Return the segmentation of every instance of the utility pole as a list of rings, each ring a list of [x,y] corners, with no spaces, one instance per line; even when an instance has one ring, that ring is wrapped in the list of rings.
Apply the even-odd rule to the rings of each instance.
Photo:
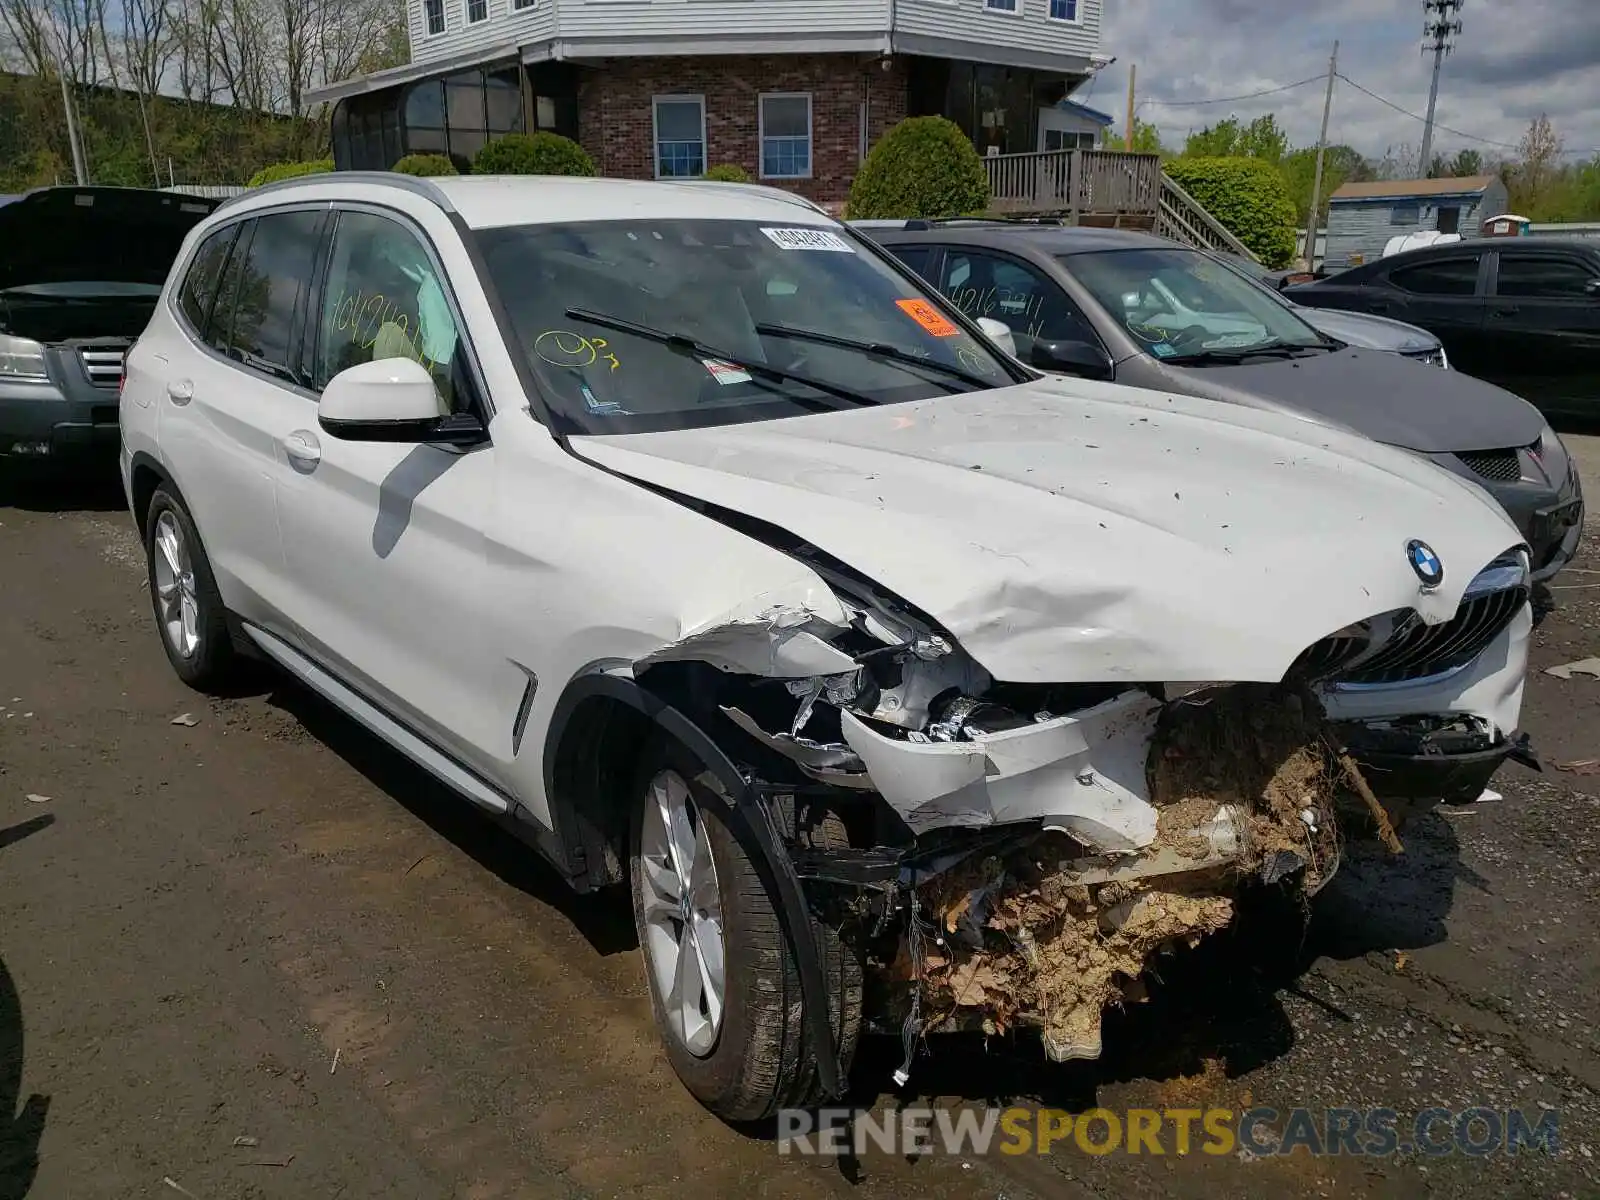
[[[1305,254],[1308,270],[1314,270],[1316,261],[1316,240],[1318,228],[1325,155],[1337,67],[1339,44],[1336,40],[1330,57],[1321,127],[1318,142],[1306,235]]]
[[[1464,0],[1422,0],[1425,12],[1424,37],[1423,53],[1431,51],[1433,55],[1432,73],[1418,175],[1421,179],[1428,176],[1430,166],[1436,104],[1443,58],[1453,49],[1453,38],[1462,32],[1462,23],[1456,15],[1462,7]]]
[[[84,187],[88,182],[83,150],[77,124],[75,108],[67,77],[65,48],[62,42],[60,31],[51,26],[56,35],[55,56],[65,119],[77,184]]]
[[[1130,63],[1126,115],[1124,146],[1126,152],[1132,152],[1134,144],[1135,98],[1136,64]]]

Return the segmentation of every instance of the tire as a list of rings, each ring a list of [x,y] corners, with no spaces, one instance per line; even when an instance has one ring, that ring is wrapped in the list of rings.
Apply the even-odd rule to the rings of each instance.
[[[676,742],[660,739],[644,751],[631,793],[630,879],[637,930],[654,1013],[668,1059],[684,1085],[709,1110],[730,1123],[764,1120],[783,1108],[808,1106],[821,1100],[811,1040],[806,1031],[796,956],[751,859],[758,852],[711,810],[694,802],[693,791],[703,787],[727,796],[719,781]],[[834,1041],[839,1047],[841,1075],[848,1072],[861,1029],[862,973],[859,956],[834,929],[813,920],[812,927],[821,947]],[[689,914],[703,941],[699,954],[673,960],[686,922],[670,912],[672,905],[661,882],[678,878],[668,860],[660,800],[671,810],[683,812],[694,859],[690,895],[704,905]],[[709,938],[719,923],[723,966],[720,1020],[711,1025],[707,1003],[668,1005],[669,981],[676,960],[693,971],[701,960],[714,965]],[[707,852],[715,874],[708,876],[700,869]]]
[[[228,626],[227,613],[193,520],[182,501],[163,486],[155,491],[147,513],[144,534],[150,597],[160,638],[172,668],[184,683],[205,693],[219,690],[235,675],[236,657]]]

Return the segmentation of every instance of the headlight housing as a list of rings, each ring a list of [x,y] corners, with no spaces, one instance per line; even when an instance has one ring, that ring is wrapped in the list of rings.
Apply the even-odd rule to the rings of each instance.
[[[0,378],[35,380],[48,380],[44,358],[44,348],[40,342],[0,333]]]

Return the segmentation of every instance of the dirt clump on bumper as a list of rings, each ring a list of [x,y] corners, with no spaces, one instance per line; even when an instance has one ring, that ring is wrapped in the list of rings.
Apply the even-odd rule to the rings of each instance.
[[[1158,835],[1151,845],[1132,855],[1097,856],[1063,831],[1047,828],[1005,853],[973,856],[920,885],[908,931],[890,973],[918,988],[923,1032],[979,1027],[997,1033],[1022,1025],[1039,1026],[1047,1056],[1056,1060],[1099,1057],[1101,1016],[1106,1005],[1140,999],[1141,978],[1152,956],[1169,947],[1192,946],[1233,923],[1240,887],[1253,880],[1313,893],[1337,866],[1338,837],[1333,814],[1338,763],[1325,736],[1322,712],[1312,697],[1266,686],[1234,685],[1205,689],[1166,704],[1151,739],[1146,768],[1152,804],[1159,810]]]

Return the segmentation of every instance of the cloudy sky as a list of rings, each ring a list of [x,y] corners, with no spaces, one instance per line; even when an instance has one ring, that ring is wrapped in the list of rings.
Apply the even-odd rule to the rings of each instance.
[[[1193,101],[1238,96],[1325,74],[1333,42],[1340,39],[1339,72],[1415,114],[1425,110],[1432,57],[1421,54],[1422,0],[1106,0],[1101,49],[1118,60],[1075,97],[1124,119],[1129,63],[1137,63],[1138,117],[1158,123],[1168,145],[1181,145],[1186,133],[1234,113],[1245,119],[1273,111],[1295,145],[1315,144],[1325,89],[1321,81],[1288,92],[1242,102],[1168,107],[1158,101]],[[1465,27],[1443,69],[1436,123],[1493,142],[1516,144],[1532,117],[1547,111],[1568,152],[1600,153],[1600,0],[1467,0],[1459,16]],[[1390,147],[1420,149],[1422,125],[1341,82],[1337,83],[1329,140],[1345,142],[1376,158]],[[1448,153],[1471,145],[1491,157],[1511,152],[1436,128],[1434,148]]]

